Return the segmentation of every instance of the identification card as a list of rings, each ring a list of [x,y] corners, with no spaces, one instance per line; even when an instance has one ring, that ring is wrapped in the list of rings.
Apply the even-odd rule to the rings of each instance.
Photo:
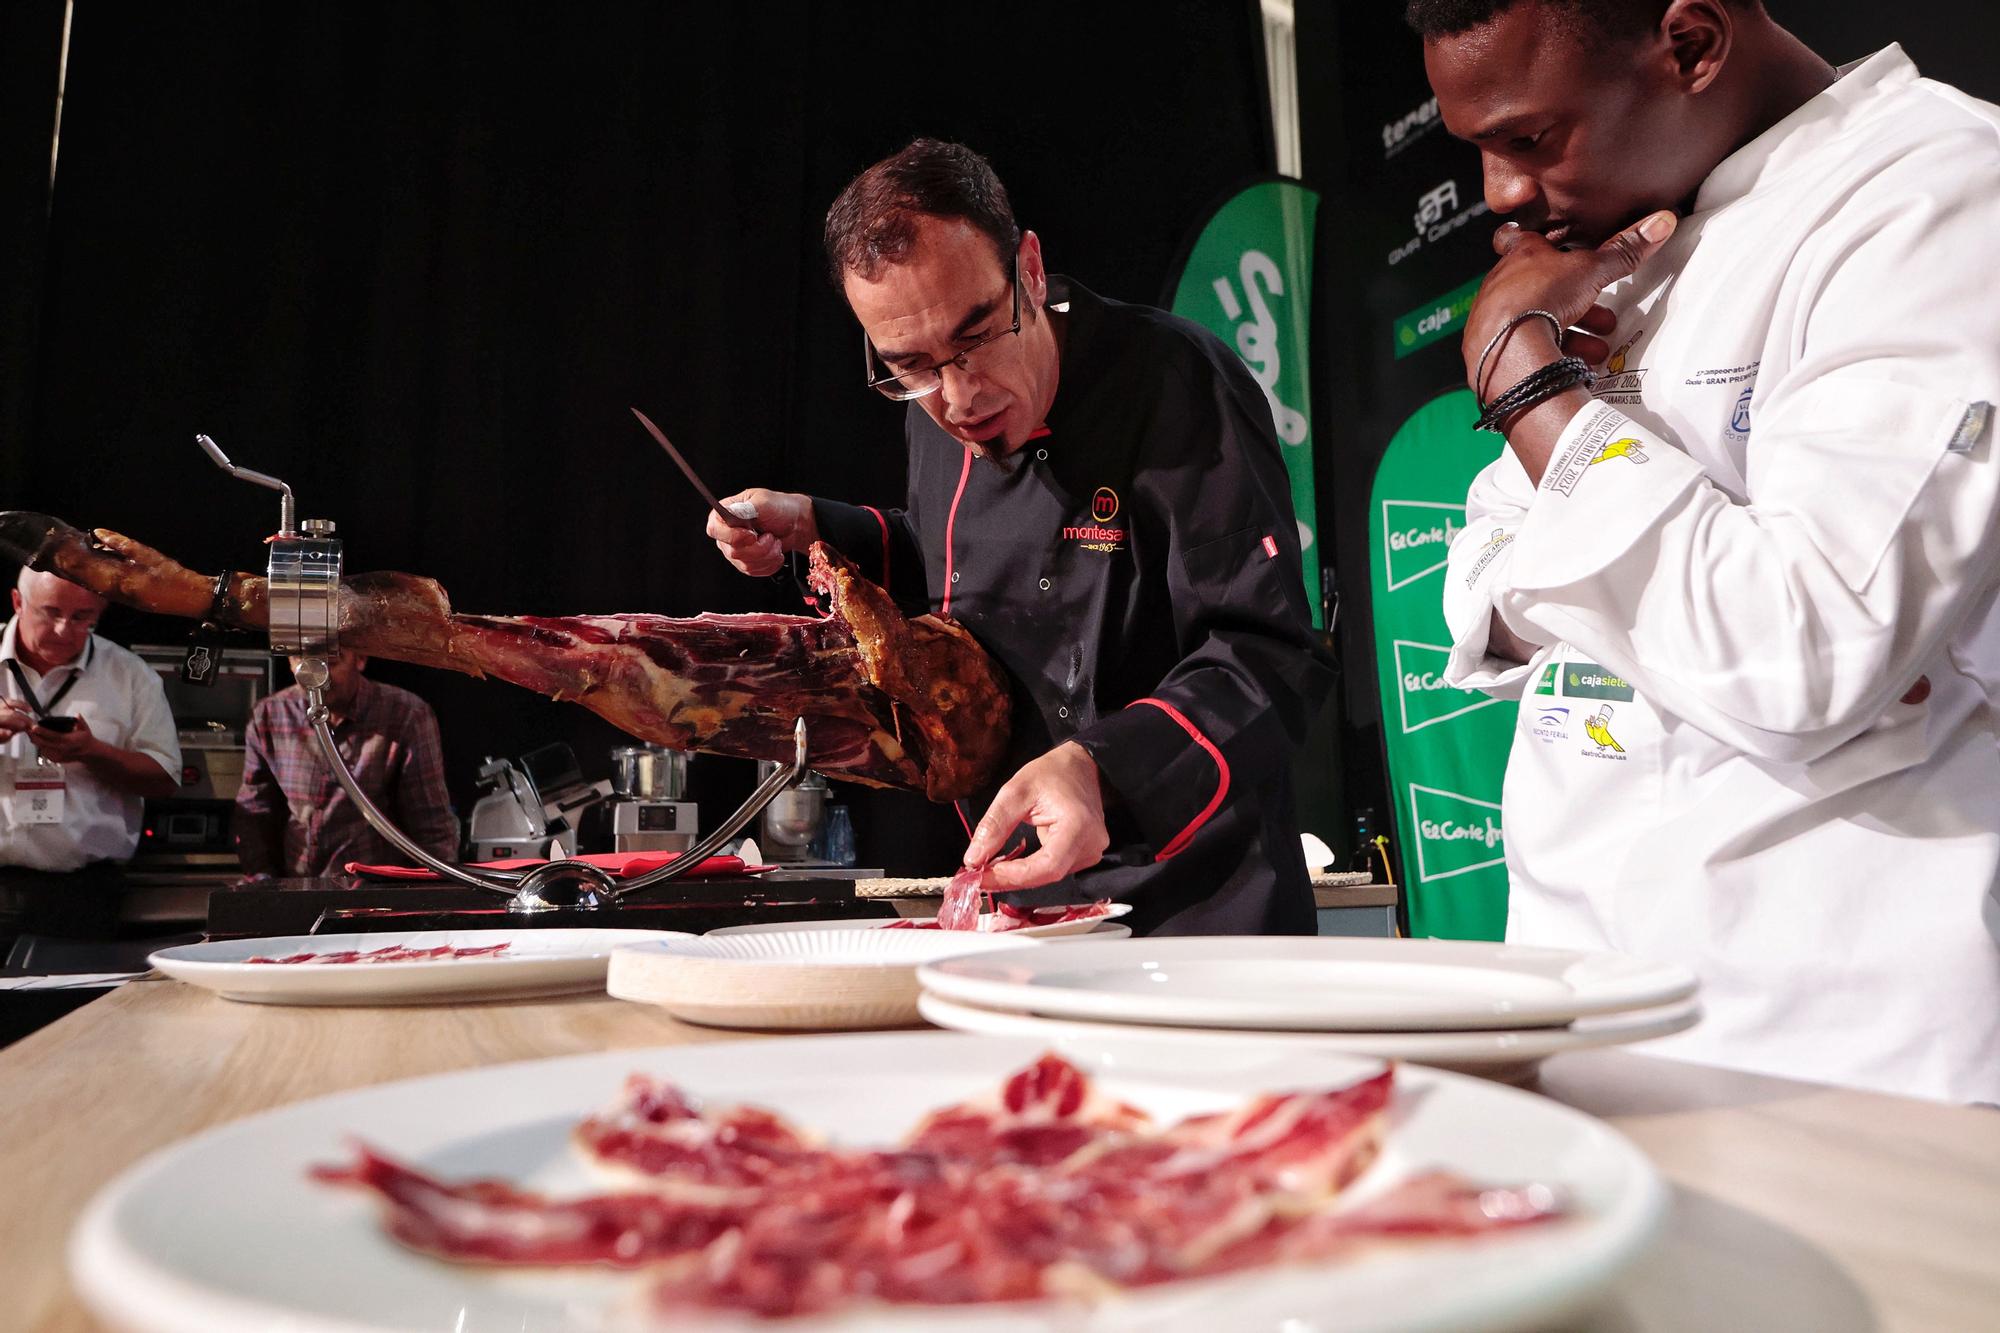
[[[10,802],[13,822],[18,825],[39,825],[60,824],[63,819],[67,779],[60,765],[36,765],[18,767]]]

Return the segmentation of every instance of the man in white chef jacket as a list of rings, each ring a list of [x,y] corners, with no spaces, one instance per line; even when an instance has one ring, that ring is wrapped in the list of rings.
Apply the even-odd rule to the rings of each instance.
[[[1507,445],[1474,482],[1446,581],[1453,683],[1523,700],[1503,791],[1512,941],[1624,951],[1687,963],[1701,976],[1705,1021],[1655,1050],[1722,1065],[1947,1099],[2000,1099],[2000,754],[1992,682],[2000,681],[2000,479],[1992,405],[2000,400],[2000,302],[1992,282],[2000,231],[2000,110],[1920,77],[1898,46],[1836,71],[1745,0],[1416,0],[1408,6],[1447,128],[1481,148],[1489,205],[1508,218],[1464,336],[1468,377],[1483,406],[1528,383],[1499,413]],[[1565,353],[1592,364],[1595,384],[1563,386]]]

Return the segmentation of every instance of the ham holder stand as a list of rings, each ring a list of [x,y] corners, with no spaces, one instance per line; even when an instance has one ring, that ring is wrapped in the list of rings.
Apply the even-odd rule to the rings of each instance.
[[[198,434],[198,444],[217,466],[236,479],[280,492],[280,525],[268,544],[269,641],[272,654],[297,658],[294,676],[308,697],[308,717],[319,750],[348,796],[383,837],[405,855],[443,878],[509,897],[508,911],[530,915],[565,907],[598,908],[614,905],[620,897],[678,877],[701,862],[755,818],[774,797],[804,777],[808,752],[806,722],[801,716],[794,725],[795,754],[790,768],[778,767],[712,832],[664,866],[632,879],[614,880],[606,871],[585,861],[564,858],[521,870],[478,869],[442,861],[414,842],[364,793],[336,747],[323,692],[330,678],[329,659],[338,653],[338,615],[343,556],[334,521],[323,519],[297,521],[294,493],[283,480],[234,464],[211,438]]]

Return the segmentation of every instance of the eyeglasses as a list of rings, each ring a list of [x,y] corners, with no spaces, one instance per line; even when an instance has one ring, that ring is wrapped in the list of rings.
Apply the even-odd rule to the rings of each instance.
[[[1011,288],[1013,309],[1011,326],[982,337],[953,356],[927,367],[896,373],[885,367],[864,331],[864,346],[866,386],[895,401],[909,401],[929,395],[941,387],[943,368],[948,365],[956,366],[961,372],[970,370],[968,360],[973,354],[1005,337],[1018,334],[1021,328],[1020,289],[1017,251],[1012,264]]]

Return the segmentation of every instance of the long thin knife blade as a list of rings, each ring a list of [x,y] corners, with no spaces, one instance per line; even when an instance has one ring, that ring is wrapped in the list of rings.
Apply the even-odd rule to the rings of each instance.
[[[648,416],[635,406],[629,409],[644,428],[665,451],[681,472],[716,514],[729,526],[752,531],[757,530],[754,523],[723,506],[682,455]]]

